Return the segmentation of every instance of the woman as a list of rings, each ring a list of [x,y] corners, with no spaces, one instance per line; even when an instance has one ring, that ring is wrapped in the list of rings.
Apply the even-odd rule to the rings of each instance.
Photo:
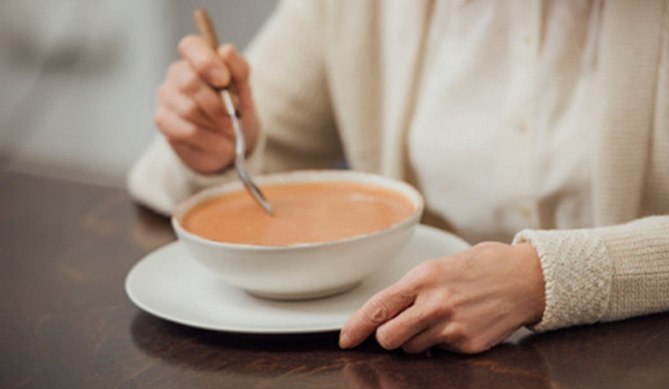
[[[669,11],[666,1],[610,3],[602,1],[546,2],[416,1],[352,2],[297,0],[282,2],[249,51],[249,64],[229,44],[213,53],[198,36],[185,37],[178,47],[183,59],[172,65],[160,90],[155,122],[167,141],[155,142],[135,166],[129,178],[130,192],[140,201],[166,214],[189,193],[231,178],[232,145],[230,125],[214,89],[232,82],[239,96],[239,107],[249,142],[249,165],[267,172],[310,167],[328,167],[344,156],[352,168],[410,181],[425,194],[428,211],[472,243],[482,242],[463,253],[427,262],[410,271],[403,279],[370,299],[342,328],[340,347],[354,347],[373,333],[384,348],[420,352],[438,344],[463,353],[477,353],[492,347],[522,325],[541,331],[581,324],[615,320],[669,309]]]

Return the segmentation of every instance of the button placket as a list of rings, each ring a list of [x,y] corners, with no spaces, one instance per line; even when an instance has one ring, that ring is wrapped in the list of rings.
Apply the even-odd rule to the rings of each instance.
[[[537,103],[537,77],[539,54],[539,48],[542,18],[542,1],[532,1],[527,10],[526,17],[525,30],[522,34],[523,59],[525,63],[526,82],[524,84],[524,103],[521,109],[517,126],[517,131],[520,136],[519,140],[523,146],[524,153],[522,154],[523,178],[524,187],[522,191],[524,200],[519,206],[518,211],[520,216],[527,227],[533,227],[536,222],[536,205],[534,201],[534,188],[536,187],[535,156],[536,129],[533,123],[534,108]]]

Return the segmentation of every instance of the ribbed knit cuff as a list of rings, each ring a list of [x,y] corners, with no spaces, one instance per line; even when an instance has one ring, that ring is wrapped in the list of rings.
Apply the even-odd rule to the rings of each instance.
[[[614,268],[614,275],[612,284],[610,306],[601,321],[612,321],[639,315],[669,310],[669,216],[652,216],[621,225],[598,229],[598,235],[600,239],[606,246],[611,257]]]
[[[544,276],[546,305],[542,319],[539,323],[529,328],[535,331],[543,331],[581,324],[587,324],[599,321],[607,310],[612,280],[613,267],[605,246],[597,237],[592,230],[553,230],[549,231],[523,230],[514,237],[513,244],[528,242],[536,249],[539,255]]]

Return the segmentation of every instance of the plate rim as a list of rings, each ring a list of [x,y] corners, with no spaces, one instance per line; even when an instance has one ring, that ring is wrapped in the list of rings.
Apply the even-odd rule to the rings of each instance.
[[[147,305],[138,298],[134,293],[131,286],[132,279],[136,276],[138,269],[145,264],[148,258],[158,255],[162,251],[167,251],[183,244],[179,240],[175,240],[157,248],[144,255],[136,262],[133,265],[127,274],[124,283],[124,287],[126,294],[132,303],[142,311],[156,317],[166,321],[194,328],[211,331],[243,334],[266,335],[280,335],[309,334],[333,332],[338,331],[342,328],[344,321],[328,325],[310,326],[300,326],[276,328],[268,327],[243,327],[231,325],[212,325],[200,322],[197,322],[166,314]],[[415,228],[426,231],[431,231],[428,233],[443,235],[456,242],[462,247],[458,250],[464,250],[471,245],[455,234],[434,227],[422,224],[418,224]]]

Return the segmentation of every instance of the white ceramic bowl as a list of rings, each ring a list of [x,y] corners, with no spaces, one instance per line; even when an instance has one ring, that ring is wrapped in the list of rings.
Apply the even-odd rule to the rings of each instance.
[[[180,223],[181,217],[195,205],[206,199],[242,189],[241,182],[234,182],[205,190],[188,199],[177,207],[172,218],[172,225],[178,237],[193,258],[227,282],[258,296],[277,299],[301,299],[321,297],[345,291],[359,284],[363,279],[394,258],[410,239],[423,211],[423,198],[413,187],[405,183],[375,175],[345,170],[325,170],[321,171],[300,171],[255,177],[255,181],[260,185],[269,184],[323,182],[330,181],[360,183],[384,188],[401,193],[415,206],[412,215],[401,222],[379,231],[339,240],[320,243],[303,243],[286,246],[264,246],[217,242],[196,235],[184,229]]]

